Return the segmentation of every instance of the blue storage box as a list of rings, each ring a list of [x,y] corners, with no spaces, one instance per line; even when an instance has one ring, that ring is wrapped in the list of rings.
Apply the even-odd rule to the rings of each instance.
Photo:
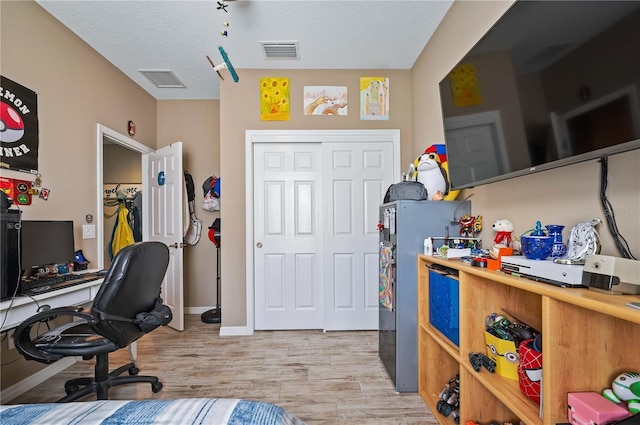
[[[459,284],[458,280],[452,277],[430,270],[429,273],[429,322],[441,332],[457,346],[459,345]]]

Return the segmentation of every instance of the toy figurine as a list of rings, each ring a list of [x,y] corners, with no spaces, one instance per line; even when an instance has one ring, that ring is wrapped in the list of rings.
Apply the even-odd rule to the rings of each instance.
[[[507,219],[500,219],[493,222],[492,229],[497,232],[494,242],[496,244],[503,245],[506,247],[510,247],[512,240],[511,235],[514,229],[514,227],[511,221]]]
[[[536,221],[536,224],[534,229],[532,233],[531,232],[531,236],[546,236],[543,229],[542,230],[542,225],[540,221]]]
[[[640,413],[640,374],[635,372],[627,372],[621,374],[616,377],[612,384],[612,388],[603,390],[602,395],[609,400],[615,403],[619,403],[623,401],[627,402],[627,408],[631,414],[635,414]]]
[[[482,227],[482,216],[475,217],[468,214],[463,214],[458,222],[460,228],[459,235],[463,237],[472,237],[481,231]]]

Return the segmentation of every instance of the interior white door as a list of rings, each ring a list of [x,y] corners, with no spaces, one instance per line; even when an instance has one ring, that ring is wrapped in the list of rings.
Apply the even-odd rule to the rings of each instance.
[[[449,171],[450,175],[458,175],[464,181],[470,181],[481,180],[496,175],[501,166],[499,162],[500,156],[496,147],[497,141],[495,135],[493,124],[481,124],[462,128],[450,129],[446,129],[446,137],[447,149],[451,157],[456,152],[455,158],[466,158],[468,161],[464,163],[453,164],[449,163]]]
[[[324,209],[323,232],[324,294],[324,330],[378,330],[378,309],[379,305],[378,284],[378,233],[379,208],[387,188],[394,181],[393,142],[372,142],[368,143],[323,143],[323,204]]]
[[[321,197],[321,172],[322,166],[321,145],[313,143],[258,144],[254,144],[254,233],[255,285],[255,330],[296,329],[321,329],[323,325],[322,294]]]
[[[161,292],[163,300],[172,310],[173,318],[169,326],[180,331],[184,330],[183,281],[183,174],[182,161],[182,142],[176,142],[170,145],[143,156],[143,187],[149,190],[143,190],[143,211],[149,211],[145,216],[148,220],[148,240],[164,242],[169,248],[170,256],[168,269],[163,283]]]

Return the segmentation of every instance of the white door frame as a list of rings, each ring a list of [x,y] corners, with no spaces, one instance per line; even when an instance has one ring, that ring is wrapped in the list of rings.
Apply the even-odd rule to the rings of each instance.
[[[96,143],[97,155],[96,165],[97,175],[97,198],[95,224],[96,226],[97,250],[97,269],[104,269],[104,233],[103,229],[104,225],[103,192],[104,187],[103,182],[103,142],[105,138],[123,147],[144,155],[153,152],[153,149],[136,141],[101,124],[97,124],[97,139]],[[143,204],[142,230],[143,236],[143,240],[148,240],[148,205]],[[143,190],[148,189],[143,187]]]
[[[253,334],[255,328],[254,307],[254,264],[253,249],[254,217],[253,188],[253,143],[300,143],[347,142],[351,143],[358,142],[394,142],[393,174],[398,182],[400,178],[400,129],[388,129],[386,130],[245,130],[245,191],[247,212],[245,225],[246,231],[245,251],[246,265],[246,327],[242,333],[240,330],[230,331],[234,334]],[[221,329],[221,334],[232,334],[226,332]]]

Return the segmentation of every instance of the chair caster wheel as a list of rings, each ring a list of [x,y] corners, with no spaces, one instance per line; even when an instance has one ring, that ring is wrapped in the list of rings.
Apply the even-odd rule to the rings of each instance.
[[[137,375],[139,372],[139,368],[135,367],[132,368],[128,370],[130,371],[128,371],[129,375]]]
[[[160,392],[163,387],[163,384],[160,382],[150,385],[152,386],[152,391],[153,393],[157,393]]]
[[[74,386],[65,386],[65,391],[67,395],[70,395],[76,391],[78,391],[80,387],[76,385],[72,385]]]

